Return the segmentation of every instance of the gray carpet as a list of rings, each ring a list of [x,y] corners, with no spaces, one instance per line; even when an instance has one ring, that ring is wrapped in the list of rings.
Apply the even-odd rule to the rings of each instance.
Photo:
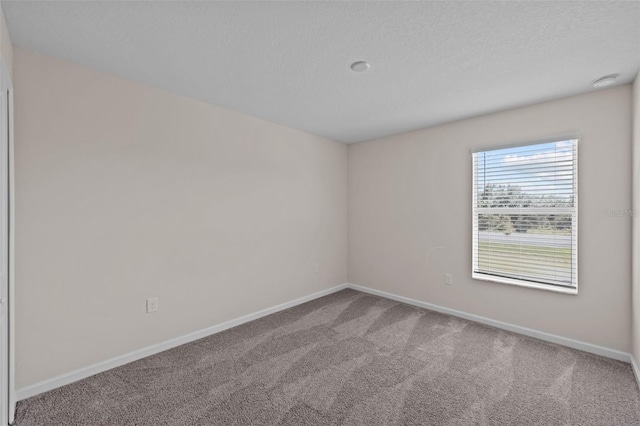
[[[640,425],[640,396],[630,365],[351,290],[345,290],[174,349],[126,365],[18,403],[16,425],[440,425]]]

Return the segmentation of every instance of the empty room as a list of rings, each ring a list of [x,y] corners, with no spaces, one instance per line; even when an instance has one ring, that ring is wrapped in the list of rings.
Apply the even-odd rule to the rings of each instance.
[[[640,425],[640,1],[18,1],[0,0],[0,424],[13,426],[84,425]]]

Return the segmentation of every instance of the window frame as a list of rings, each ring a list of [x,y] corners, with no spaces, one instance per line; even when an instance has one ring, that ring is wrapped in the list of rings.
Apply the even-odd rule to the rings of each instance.
[[[579,187],[578,183],[579,157],[578,151],[580,138],[577,134],[564,137],[555,138],[488,148],[476,149],[471,152],[472,172],[472,261],[471,269],[473,279],[484,281],[550,291],[558,293],[578,295],[578,252]],[[556,143],[565,141],[572,141],[573,168],[573,207],[554,207],[532,208],[532,214],[571,214],[572,220],[571,228],[572,242],[572,253],[571,268],[572,285],[564,285],[539,282],[518,278],[496,275],[478,271],[478,231],[479,215],[491,211],[491,214],[508,214],[517,211],[522,212],[520,207],[500,207],[478,208],[478,163],[476,159],[478,154],[506,149]]]

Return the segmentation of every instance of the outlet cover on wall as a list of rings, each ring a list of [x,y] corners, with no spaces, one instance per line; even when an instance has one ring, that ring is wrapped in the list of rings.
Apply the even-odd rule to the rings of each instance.
[[[448,285],[452,285],[453,283],[453,275],[450,273],[445,273],[444,276],[444,284]]]
[[[158,309],[158,297],[151,297],[146,300],[146,312],[148,313],[152,313],[157,311]]]

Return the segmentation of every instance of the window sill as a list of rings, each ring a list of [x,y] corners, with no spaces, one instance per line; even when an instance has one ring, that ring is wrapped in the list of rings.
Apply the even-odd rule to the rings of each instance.
[[[565,294],[575,295],[579,294],[577,288],[568,288],[544,284],[529,283],[518,280],[506,278],[488,276],[483,274],[473,273],[472,271],[472,278],[478,280],[498,283],[512,285],[529,288],[548,291]]]

